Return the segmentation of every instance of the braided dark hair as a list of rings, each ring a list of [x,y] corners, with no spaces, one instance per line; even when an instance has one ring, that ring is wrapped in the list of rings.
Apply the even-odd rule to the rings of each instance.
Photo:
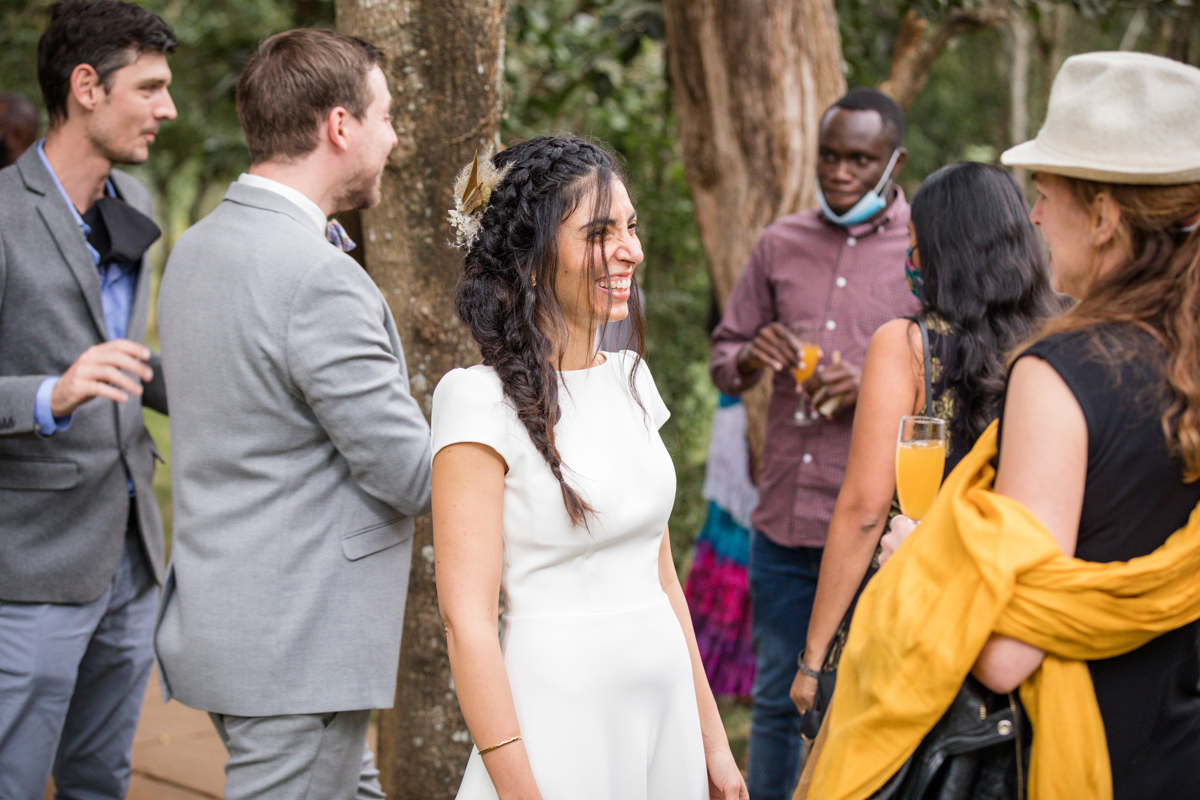
[[[492,156],[493,166],[506,172],[492,191],[477,234],[465,256],[465,268],[456,299],[456,311],[480,346],[483,363],[496,371],[505,392],[532,441],[559,482],[565,507],[573,524],[585,527],[593,508],[564,480],[562,460],[556,447],[554,429],[560,417],[557,373],[562,368],[561,351],[556,366],[551,364],[556,341],[563,342],[568,326],[556,294],[559,227],[590,194],[593,204],[593,219],[609,216],[613,179],[627,182],[614,156],[597,144],[574,136],[543,136],[520,143]],[[631,330],[629,346],[637,355],[630,376],[631,392],[638,399],[634,381],[644,347],[644,329],[639,290],[634,280],[628,305]],[[589,248],[588,269],[599,277],[610,275],[606,254],[594,263],[596,248]],[[601,319],[593,318],[588,328],[594,340]],[[604,254],[606,232],[599,234],[599,253]]]

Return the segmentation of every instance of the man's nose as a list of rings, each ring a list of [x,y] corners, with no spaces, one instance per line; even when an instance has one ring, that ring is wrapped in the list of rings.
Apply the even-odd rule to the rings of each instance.
[[[835,180],[844,181],[853,180],[853,175],[850,169],[850,163],[848,159],[838,159],[835,163],[831,176]]]
[[[177,110],[168,90],[163,89],[163,101],[156,110],[156,119],[174,120],[177,116]]]

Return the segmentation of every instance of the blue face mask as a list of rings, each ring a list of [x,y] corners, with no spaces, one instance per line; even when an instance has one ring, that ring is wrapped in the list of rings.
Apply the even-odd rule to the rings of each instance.
[[[905,272],[910,290],[916,299],[924,305],[923,290],[923,273],[913,264],[912,257],[914,251],[914,247],[908,247],[906,257]]]
[[[900,153],[899,147],[893,153],[883,174],[877,186],[867,193],[851,208],[842,214],[838,215],[829,207],[818,180],[818,200],[822,211],[826,218],[835,223],[844,227],[854,225],[866,221],[885,208],[887,204],[883,196],[891,179],[891,173]]]

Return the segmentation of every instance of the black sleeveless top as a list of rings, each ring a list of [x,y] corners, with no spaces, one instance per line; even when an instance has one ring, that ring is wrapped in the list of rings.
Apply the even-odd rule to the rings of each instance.
[[[1185,523],[1200,499],[1200,482],[1182,482],[1183,463],[1169,453],[1160,420],[1168,402],[1162,371],[1164,350],[1148,333],[1129,325],[1106,325],[1049,337],[1031,346],[1021,357],[1036,356],[1049,363],[1065,381],[1082,408],[1088,431],[1087,473],[1076,551],[1077,558],[1095,562],[1123,561],[1152,552]],[[1114,786],[1114,800],[1173,800],[1200,796],[1200,661],[1197,636],[1200,623],[1193,623],[1160,636],[1126,655],[1088,663],[1107,736]],[[1113,363],[1103,353],[1115,349],[1134,355]]]

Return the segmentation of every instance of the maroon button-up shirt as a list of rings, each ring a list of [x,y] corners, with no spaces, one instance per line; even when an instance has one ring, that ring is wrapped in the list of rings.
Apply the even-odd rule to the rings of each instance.
[[[765,230],[733,290],[719,327],[714,331],[710,371],[716,386],[728,394],[740,394],[759,380],[760,374],[742,376],[736,365],[737,354],[763,326],[775,320],[787,325],[804,324],[824,353],[823,363],[828,363],[835,349],[847,361],[861,367],[869,340],[879,326],[893,318],[919,313],[920,307],[908,288],[904,270],[910,211],[902,191],[878,218],[847,228],[832,224],[816,209],[780,218]],[[822,547],[846,466],[853,413],[844,413],[834,420],[818,419],[808,426],[798,426],[792,421],[799,399],[791,372],[775,373],[759,485],[759,502],[751,518],[755,528],[776,544],[789,547]]]

